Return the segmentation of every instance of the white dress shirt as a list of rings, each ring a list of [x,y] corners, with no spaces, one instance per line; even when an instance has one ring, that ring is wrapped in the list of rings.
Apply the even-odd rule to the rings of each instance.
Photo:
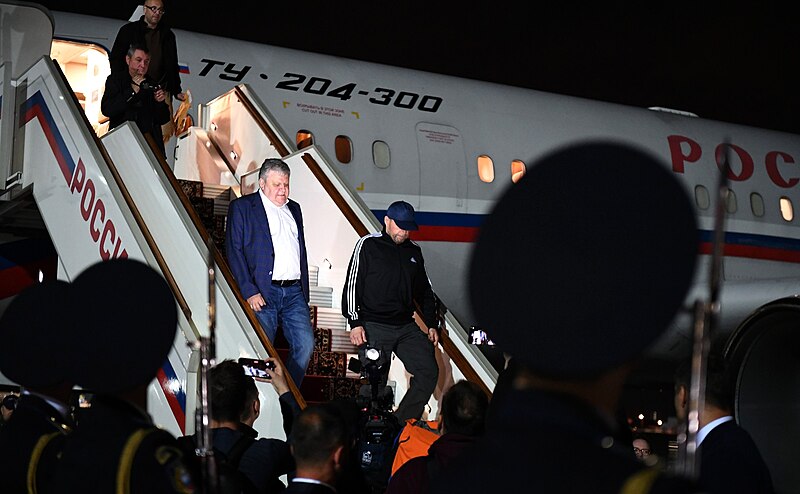
[[[282,206],[277,206],[267,198],[263,191],[259,190],[262,203],[266,212],[275,255],[272,280],[296,280],[301,278],[300,263],[300,251],[297,225],[288,206],[288,202]]]
[[[726,422],[734,420],[734,417],[730,416],[725,416],[714,420],[710,422],[700,429],[697,434],[697,446],[699,447],[702,442],[709,433],[716,427]]]

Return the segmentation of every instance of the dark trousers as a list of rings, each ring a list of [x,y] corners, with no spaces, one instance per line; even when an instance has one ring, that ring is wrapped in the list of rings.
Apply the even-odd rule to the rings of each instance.
[[[367,346],[380,349],[386,362],[382,370],[380,389],[384,387],[387,381],[392,351],[396,354],[412,377],[408,389],[394,414],[401,423],[410,418],[420,418],[427,403],[436,386],[439,371],[435,356],[433,345],[415,322],[400,326],[369,322],[365,322],[365,329]],[[364,356],[365,349],[363,345],[359,352],[359,357],[363,365],[367,362]]]

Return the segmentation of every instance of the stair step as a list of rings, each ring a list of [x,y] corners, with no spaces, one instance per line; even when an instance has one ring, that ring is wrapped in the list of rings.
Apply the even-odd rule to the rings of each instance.
[[[347,354],[342,352],[318,352],[313,352],[306,374],[310,375],[314,375],[332,377],[345,377],[347,365]]]
[[[359,374],[351,371],[347,368],[350,358],[357,358],[357,353],[351,353],[324,351],[314,351],[305,375],[311,375],[323,377],[353,378],[357,379],[361,377]],[[289,352],[288,348],[280,348],[276,350],[283,363],[288,359]]]
[[[315,344],[314,347],[315,351],[332,351],[332,333],[330,329],[327,328],[313,327]]]
[[[231,185],[215,184],[203,184],[203,197],[213,199],[214,201],[214,214],[217,215],[226,216],[228,211],[229,204],[231,201]]]
[[[348,328],[346,318],[341,313],[340,309],[322,307],[318,307],[317,312],[317,326],[324,327],[334,330],[346,331]]]
[[[318,376],[308,375],[304,379],[301,388],[301,392],[304,398],[307,402],[327,402],[335,399],[352,398],[356,397],[361,386],[360,380],[351,378]]]
[[[351,343],[349,336],[349,331],[332,331],[330,350],[336,352],[351,353],[355,354],[358,351],[356,346]]]
[[[309,277],[309,283],[312,288],[318,286],[318,279],[319,267],[314,265],[308,265]]]
[[[323,308],[333,308],[333,291],[332,287],[323,287],[312,285],[310,287],[310,303],[311,305]]]

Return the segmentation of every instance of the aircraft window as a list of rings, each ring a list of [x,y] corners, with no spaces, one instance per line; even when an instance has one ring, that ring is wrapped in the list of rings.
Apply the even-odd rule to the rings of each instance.
[[[340,163],[346,164],[351,162],[352,160],[353,149],[352,142],[347,136],[340,135],[335,138],[335,151],[337,159]]]
[[[389,168],[391,162],[390,157],[390,149],[387,143],[383,141],[374,141],[372,147],[373,161],[376,167],[383,169]]]
[[[306,130],[299,130],[296,135],[296,144],[298,150],[303,149],[310,146],[314,144],[314,138],[313,134]]]
[[[793,221],[793,205],[791,200],[785,196],[780,199],[780,204],[781,212],[783,219],[788,222]]]
[[[526,167],[523,161],[519,160],[513,160],[511,163],[511,178],[513,183],[517,183],[526,173]]]
[[[765,208],[763,199],[761,195],[757,193],[751,193],[750,197],[751,207],[753,214],[758,217],[763,217],[765,213]]]
[[[734,214],[737,210],[737,201],[736,196],[733,190],[729,190],[727,198],[726,207],[726,211],[730,214]]]
[[[494,166],[493,162],[491,158],[485,155],[480,155],[477,160],[478,171],[478,175],[481,181],[488,183],[493,182],[495,177]]]
[[[707,188],[702,185],[697,185],[695,188],[695,199],[697,207],[702,210],[707,210],[710,206],[710,201],[709,194]]]

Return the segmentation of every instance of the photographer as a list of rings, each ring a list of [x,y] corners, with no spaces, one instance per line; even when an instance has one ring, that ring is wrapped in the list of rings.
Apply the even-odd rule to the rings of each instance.
[[[260,414],[260,401],[254,378],[246,374],[242,364],[232,360],[224,360],[209,370],[209,387],[211,402],[211,421],[212,443],[218,459],[226,463],[226,469],[220,469],[224,493],[231,486],[244,492],[267,493],[282,492],[285,487],[279,477],[294,471],[295,465],[288,445],[285,441],[274,438],[257,438],[257,433],[252,426]],[[300,408],[289,389],[283,367],[273,359],[268,359],[276,365],[263,371],[270,377],[262,380],[271,382],[279,396],[284,423],[284,431],[289,437],[294,417],[300,413]],[[196,447],[195,436],[191,435],[178,439],[185,451],[190,452]],[[238,471],[233,480],[224,477]]]
[[[162,159],[166,156],[162,135],[161,126],[170,120],[170,111],[166,101],[166,93],[161,87],[146,77],[150,61],[149,51],[145,45],[130,45],[125,59],[128,67],[127,71],[116,72],[109,75],[106,81],[104,93],[101,103],[101,112],[111,120],[108,128],[112,129],[127,121],[135,122],[142,134],[151,136],[160,150]]]

